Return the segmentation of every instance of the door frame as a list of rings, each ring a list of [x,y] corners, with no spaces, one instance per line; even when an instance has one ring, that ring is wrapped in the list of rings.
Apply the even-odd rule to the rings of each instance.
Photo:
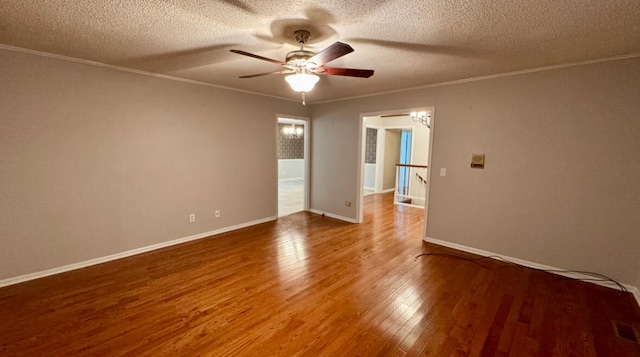
[[[425,205],[423,239],[425,238],[428,224],[430,195],[433,170],[432,167],[433,145],[436,126],[435,125],[436,113],[435,106],[423,106],[419,107],[410,108],[372,112],[360,113],[358,141],[360,150],[358,157],[357,178],[357,196],[356,223],[362,223],[364,216],[363,208],[364,194],[364,171],[366,136],[366,132],[365,117],[372,117],[384,115],[388,115],[398,113],[406,113],[426,111],[430,111],[431,115],[429,135],[429,148],[428,159],[427,184],[425,195]],[[414,155],[413,145],[415,144],[415,136],[412,137],[412,155]]]
[[[278,140],[279,130],[279,123],[288,119],[290,120],[303,122],[297,124],[303,125],[304,151],[304,182],[303,205],[303,211],[309,211],[310,199],[310,141],[310,130],[311,126],[309,117],[303,117],[294,115],[282,114],[276,113],[275,130],[276,140]],[[276,141],[276,188],[276,193],[279,194],[279,178],[278,143]],[[276,205],[276,217],[279,217],[279,197],[277,194]]]

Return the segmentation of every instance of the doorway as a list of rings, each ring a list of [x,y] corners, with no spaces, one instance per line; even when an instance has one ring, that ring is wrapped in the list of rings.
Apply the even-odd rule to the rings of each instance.
[[[358,170],[359,197],[358,201],[357,222],[361,223],[364,217],[363,208],[363,195],[368,194],[374,194],[394,191],[398,188],[405,188],[409,191],[420,191],[424,199],[416,201],[416,206],[421,206],[425,208],[425,229],[427,222],[427,214],[431,172],[428,168],[431,160],[431,150],[433,139],[433,124],[435,108],[431,107],[409,109],[374,113],[361,114],[361,147],[360,164]],[[423,114],[429,114],[429,121],[425,123],[420,121],[420,117],[413,118],[412,113]],[[414,166],[426,166],[426,172],[415,172]],[[398,182],[396,184],[396,164],[403,164],[409,167],[398,166],[397,173]]]
[[[308,149],[309,127],[307,118],[298,118],[287,116],[278,116],[276,137],[277,141],[278,192],[278,217],[280,217],[303,211],[308,210],[308,163],[309,147]]]

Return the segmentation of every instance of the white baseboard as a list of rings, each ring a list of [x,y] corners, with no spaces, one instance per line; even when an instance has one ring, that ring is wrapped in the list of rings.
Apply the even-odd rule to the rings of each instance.
[[[322,215],[351,223],[356,223],[358,222],[354,219],[342,216],[329,213],[320,211],[315,209],[310,209],[309,211],[313,213]]]
[[[364,191],[363,189],[363,197],[365,197],[371,195],[377,194],[378,193],[374,191],[376,190],[374,190],[367,192],[366,189],[367,189],[366,186]]]
[[[69,271],[83,268],[123,258],[163,248],[191,241],[208,237],[251,226],[271,221],[278,220],[275,216],[227,227],[213,231],[205,232],[194,235],[152,245],[131,250],[106,256],[76,263],[33,273],[27,274],[21,276],[0,280],[0,287],[12,285],[28,281]]]
[[[366,190],[374,191],[375,193],[375,187],[370,187],[364,186],[363,189]]]
[[[395,188],[389,188],[391,189],[382,190],[381,193],[383,193],[394,192],[395,190]]]
[[[292,181],[304,181],[302,177],[293,177],[295,178],[290,178],[278,179],[279,182]]]
[[[565,270],[563,269],[528,261],[508,256],[499,254],[454,243],[426,237],[423,240],[427,242],[455,249],[487,257],[490,256],[496,256],[525,267],[542,270]],[[560,271],[552,273],[574,279],[592,279],[594,276],[573,272],[565,272]],[[640,305],[640,292],[637,287],[625,284],[620,284],[629,292],[633,295],[639,307]],[[601,281],[585,280],[587,282],[619,290],[620,288],[614,283],[607,281]],[[498,258],[492,258],[499,260]]]
[[[395,202],[393,203],[396,205],[398,205],[412,207],[421,209],[425,209],[425,206],[422,206],[410,204]]]

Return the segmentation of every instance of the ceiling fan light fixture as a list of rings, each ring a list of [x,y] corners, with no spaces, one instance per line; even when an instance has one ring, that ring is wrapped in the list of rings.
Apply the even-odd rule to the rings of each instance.
[[[319,76],[314,74],[304,73],[299,73],[286,76],[285,79],[289,84],[294,91],[299,92],[309,92],[313,89],[315,85],[319,80]]]

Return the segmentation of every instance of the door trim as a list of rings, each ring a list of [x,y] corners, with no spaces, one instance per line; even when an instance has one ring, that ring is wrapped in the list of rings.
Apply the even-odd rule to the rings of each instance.
[[[426,235],[429,213],[429,200],[431,188],[432,174],[432,166],[433,146],[435,130],[435,106],[424,106],[407,109],[401,109],[373,112],[360,113],[358,141],[360,150],[357,171],[357,183],[356,218],[356,223],[362,223],[364,215],[363,211],[364,187],[364,171],[366,136],[366,132],[365,117],[371,117],[399,113],[405,113],[425,111],[431,111],[431,115],[429,135],[429,143],[427,185],[425,195],[425,209],[423,239]],[[415,137],[413,134],[412,147],[412,155],[415,155],[414,147],[415,143]]]
[[[310,207],[310,180],[311,182],[310,173],[310,134],[311,126],[309,117],[304,117],[293,115],[282,114],[276,113],[275,133],[277,138],[279,128],[278,125],[282,120],[292,119],[297,121],[301,121],[304,128],[304,182],[303,205],[303,211],[309,211]],[[279,174],[278,169],[276,169],[276,191],[278,194],[278,181]],[[279,207],[278,209],[279,197],[276,201],[276,216],[279,217]],[[278,147],[276,141],[276,166],[278,166]]]

